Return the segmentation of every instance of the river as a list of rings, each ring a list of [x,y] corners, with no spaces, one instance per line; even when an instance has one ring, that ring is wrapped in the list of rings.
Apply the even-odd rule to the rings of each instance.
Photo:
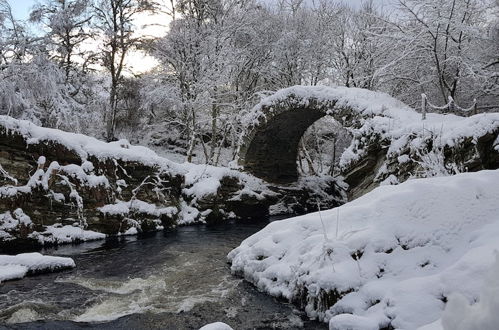
[[[261,229],[266,223],[236,223],[208,226],[204,225],[180,227],[171,231],[160,232],[140,237],[125,237],[42,250],[43,254],[73,257],[77,265],[75,269],[58,273],[46,274],[0,284],[0,329],[77,329],[82,328],[121,329],[197,329],[205,324],[217,321],[225,322],[235,329],[327,329],[325,324],[309,320],[292,305],[268,296],[241,279],[231,275],[226,259],[227,253],[247,237]]]

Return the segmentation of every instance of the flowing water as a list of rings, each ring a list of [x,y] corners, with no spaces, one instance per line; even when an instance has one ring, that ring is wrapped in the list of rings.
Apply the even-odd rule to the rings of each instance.
[[[0,329],[61,329],[84,328],[119,329],[197,329],[207,323],[222,321],[237,329],[326,329],[325,324],[309,321],[291,305],[263,294],[244,281],[231,275],[225,256],[244,239],[263,227],[266,223],[254,224],[237,223],[212,226],[196,226],[182,227],[170,232],[155,233],[146,237],[130,237],[43,250],[42,254],[68,256],[75,260],[78,268],[59,273],[41,275],[0,284]]]

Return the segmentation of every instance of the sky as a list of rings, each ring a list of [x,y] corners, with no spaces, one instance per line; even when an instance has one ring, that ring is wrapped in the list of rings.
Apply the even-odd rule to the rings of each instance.
[[[136,21],[136,23],[139,27],[136,32],[139,35],[143,35],[159,37],[165,34],[167,27],[165,27],[168,23],[165,18],[158,15],[141,14]],[[155,59],[141,52],[133,52],[129,57],[127,62],[128,66],[134,74],[141,73],[149,70],[158,64]],[[7,0],[12,8],[15,18],[22,20],[28,19],[30,9],[39,1],[35,0]],[[359,6],[363,0],[336,0],[341,1],[355,7]],[[395,0],[375,0],[375,3],[381,5],[386,5],[391,3]],[[96,43],[91,41],[87,47],[95,47]],[[271,3],[277,0],[260,0],[269,3]],[[313,4],[314,0],[304,0]],[[144,27],[145,24],[149,24],[149,26]]]
[[[37,1],[33,0],[8,0],[8,1],[11,6],[12,7],[14,16],[18,19],[27,19],[31,8],[35,3]]]
[[[143,14],[138,17],[136,21],[137,26],[142,27],[136,30],[139,35],[155,36],[158,37],[164,35],[166,30],[164,21],[164,17],[151,17],[151,15]],[[156,60],[140,51],[136,51],[128,55],[127,67],[135,74],[141,73],[149,70],[158,64]],[[14,15],[16,19],[24,20],[28,19],[30,10],[39,1],[35,0],[7,0],[11,6]],[[98,43],[90,41],[86,47],[95,48]],[[145,27],[143,26],[147,23],[149,26]],[[155,25],[163,25],[163,27],[159,27]]]

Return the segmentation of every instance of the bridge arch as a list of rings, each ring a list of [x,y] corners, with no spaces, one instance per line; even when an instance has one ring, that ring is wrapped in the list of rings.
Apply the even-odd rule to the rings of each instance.
[[[375,92],[364,89],[341,87],[303,86],[296,86],[283,89],[264,99],[249,112],[243,119],[244,129],[239,146],[238,157],[238,164],[250,173],[271,183],[291,183],[297,181],[298,175],[296,162],[299,142],[306,130],[315,122],[326,115],[330,115],[345,128],[360,128],[366,120],[375,116],[390,116],[390,109],[407,107],[405,104],[383,93]]]

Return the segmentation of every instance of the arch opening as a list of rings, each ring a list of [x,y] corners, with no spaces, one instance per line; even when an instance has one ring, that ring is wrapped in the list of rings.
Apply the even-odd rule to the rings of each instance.
[[[326,115],[315,122],[306,130],[298,145],[298,151],[297,166],[299,177],[313,176],[318,175],[334,176],[339,174],[339,161],[342,154],[345,150],[352,142],[353,136],[351,132],[331,116]]]
[[[269,182],[276,183],[285,184],[294,182],[298,180],[298,173],[296,161],[298,156],[298,145],[305,132],[312,124],[326,114],[318,109],[300,108],[283,112],[275,116],[269,121],[258,128],[246,151],[244,159],[244,168],[252,174]]]

